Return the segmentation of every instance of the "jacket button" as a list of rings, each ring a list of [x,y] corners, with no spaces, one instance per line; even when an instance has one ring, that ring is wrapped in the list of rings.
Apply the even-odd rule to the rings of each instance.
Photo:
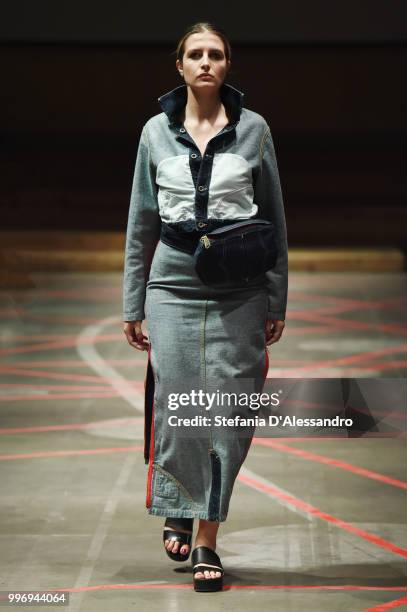
[[[182,127],[181,127],[179,131],[182,133],[185,133],[186,131],[186,129]]]
[[[206,187],[202,185],[201,184],[198,188],[198,190],[202,192],[203,191],[205,191]]]
[[[192,160],[193,159],[197,158],[197,154],[196,153],[192,153],[191,156]]]
[[[201,228],[203,228],[207,226],[207,223],[201,221],[201,222],[198,223],[198,227]]]

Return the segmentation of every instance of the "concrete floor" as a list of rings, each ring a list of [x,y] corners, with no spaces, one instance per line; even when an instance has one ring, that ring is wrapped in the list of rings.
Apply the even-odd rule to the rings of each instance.
[[[221,525],[217,547],[226,571],[224,593],[200,594],[193,592],[190,564],[172,564],[161,548],[162,519],[147,515],[145,504],[146,467],[143,460],[143,385],[147,357],[130,348],[123,335],[121,317],[121,275],[116,273],[31,274],[32,288],[1,291],[1,414],[0,591],[41,589],[70,591],[70,610],[95,611],[160,610],[218,610],[337,611],[360,612],[407,608],[406,438],[268,440],[266,445],[255,439],[235,486],[227,522]],[[399,273],[291,273],[287,322],[282,340],[271,348],[269,377],[362,377],[405,378],[407,374],[407,276]]]

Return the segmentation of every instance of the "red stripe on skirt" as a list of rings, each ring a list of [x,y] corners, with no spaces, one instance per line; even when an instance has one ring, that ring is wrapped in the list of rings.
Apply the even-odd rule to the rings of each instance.
[[[151,506],[152,490],[152,477],[153,473],[154,451],[154,399],[153,397],[152,405],[151,424],[150,435],[149,458],[149,465],[147,479],[146,504],[147,509]],[[148,360],[150,364],[151,370],[152,370],[150,359],[151,344],[148,351]]]

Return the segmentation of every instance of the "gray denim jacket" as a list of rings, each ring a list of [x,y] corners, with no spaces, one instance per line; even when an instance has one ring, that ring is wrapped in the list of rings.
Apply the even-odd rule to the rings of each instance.
[[[141,320],[145,319],[144,304],[151,263],[163,224],[185,231],[208,231],[214,224],[227,224],[238,219],[260,218],[272,221],[276,228],[279,245],[279,254],[276,266],[266,273],[269,302],[268,313],[270,319],[285,319],[287,300],[288,274],[288,253],[285,214],[274,145],[269,126],[260,114],[243,107],[244,94],[230,85],[223,83],[220,94],[230,118],[229,123],[209,142],[203,155],[184,127],[179,115],[187,101],[187,85],[182,85],[158,98],[163,111],[149,119],[142,129],[134,172],[126,236],[123,291],[123,321]]]

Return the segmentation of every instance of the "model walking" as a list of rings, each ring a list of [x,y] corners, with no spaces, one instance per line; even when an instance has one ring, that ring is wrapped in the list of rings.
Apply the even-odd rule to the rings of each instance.
[[[151,515],[166,516],[163,536],[166,553],[176,561],[188,560],[191,550],[194,519],[199,519],[192,555],[195,590],[221,590],[224,571],[215,549],[219,523],[226,520],[234,482],[249,449],[255,427],[219,427],[214,424],[214,415],[247,415],[252,411],[237,405],[204,407],[193,402],[175,402],[184,394],[199,390],[208,393],[224,389],[237,393],[262,390],[268,367],[267,346],[279,340],[283,331],[287,299],[287,242],[285,216],[275,152],[269,126],[261,115],[243,107],[243,93],[224,82],[231,64],[230,45],[223,31],[209,23],[200,23],[190,27],[178,44],[176,66],[185,83],[158,98],[162,112],[150,118],[142,129],[134,175],[127,228],[124,279],[124,331],[130,345],[139,350],[148,350],[145,413],[145,459],[148,464],[146,507]],[[272,269],[235,286],[208,286],[197,274],[194,255],[201,236],[244,219],[264,219],[274,223],[278,245],[278,258]],[[208,417],[197,426],[173,425],[193,416]],[[142,329],[143,319],[147,319],[148,339]]]

